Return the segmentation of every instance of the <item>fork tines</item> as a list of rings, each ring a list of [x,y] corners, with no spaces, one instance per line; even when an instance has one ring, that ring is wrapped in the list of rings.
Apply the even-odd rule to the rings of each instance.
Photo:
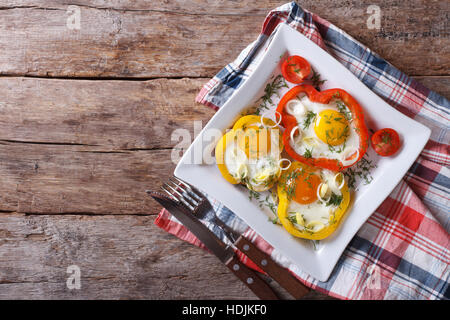
[[[185,182],[174,176],[172,177],[176,182],[177,180],[180,184],[185,186],[189,194],[191,194],[195,199],[199,201],[203,200],[203,199],[202,195],[199,196],[191,186]],[[169,180],[171,179],[170,177]]]
[[[186,206],[191,210],[194,211],[197,206],[201,203],[202,199],[190,186],[183,181],[175,177],[172,177],[160,188],[175,200],[182,203]]]

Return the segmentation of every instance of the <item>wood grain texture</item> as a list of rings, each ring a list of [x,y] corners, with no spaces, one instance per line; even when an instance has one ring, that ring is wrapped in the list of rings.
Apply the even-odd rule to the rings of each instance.
[[[259,32],[266,12],[285,1],[232,2],[222,1],[196,1],[191,5],[185,5],[181,2],[149,1],[126,2],[116,1],[77,1],[81,11],[81,30],[70,30],[66,26],[68,4],[62,4],[58,1],[50,1],[43,4],[36,1],[7,1],[0,11],[1,24],[0,29],[0,74],[63,77],[117,77],[134,78],[171,77],[210,77],[222,68],[225,62],[231,61],[248,43],[254,40]],[[417,0],[407,2],[395,0],[360,1],[352,0],[337,2],[330,0],[316,1],[302,1],[301,5],[340,27],[405,72],[412,75],[446,75],[450,67],[450,57],[446,50],[450,44],[447,21],[448,9],[446,2]],[[366,23],[369,16],[366,11],[369,5],[377,5],[381,8],[382,19],[380,31],[368,29]]]
[[[1,267],[0,280],[0,298],[79,299],[136,299],[229,298],[240,298],[244,299],[254,297],[231,273],[212,256],[157,229],[153,224],[153,217],[111,216],[92,217],[82,216],[63,216],[56,218],[45,216],[25,216],[16,214],[3,216],[0,220],[0,228],[2,236],[0,262]],[[71,265],[78,265],[81,271],[81,290],[69,290],[66,285],[67,269]],[[206,282],[214,284],[209,290],[201,290]]]
[[[194,136],[194,120],[198,126],[204,125],[214,113],[212,109],[196,104],[194,100],[201,87],[209,79],[179,79],[175,80],[159,79],[148,81],[103,81],[14,78],[0,78],[0,93],[3,98],[0,102],[0,140],[87,145],[98,151],[102,151],[173,148],[179,141],[172,141],[171,134],[176,128],[185,128]]]
[[[195,105],[194,98],[206,79],[180,79],[176,80],[160,79],[149,81],[107,81],[55,80],[24,78],[0,78],[0,94],[5,98],[0,104],[0,173],[2,180],[0,187],[0,210],[32,213],[53,214],[78,213],[93,214],[157,214],[159,206],[143,192],[147,189],[157,189],[172,173],[181,150],[172,148],[183,140],[185,147],[189,146],[194,136],[214,113],[210,108]],[[172,138],[172,132],[182,128],[192,139],[181,140]]]
[[[0,221],[0,299],[256,299],[252,292],[244,285],[222,264],[213,256],[203,250],[186,243],[159,229],[154,225],[152,216],[85,216],[67,215],[56,218],[52,216],[29,216],[18,214],[2,214]],[[71,265],[77,265],[81,272],[81,289],[67,289],[66,283],[68,276],[66,268]],[[312,291],[305,299],[324,299],[324,295]]]
[[[0,154],[2,183],[0,185],[0,211],[42,214],[66,214],[70,213],[87,214],[157,214],[161,208],[145,193],[145,189],[157,189],[173,172],[175,164],[171,162],[171,150],[157,150],[125,152],[99,152],[92,148],[80,146],[6,143],[0,145]]]

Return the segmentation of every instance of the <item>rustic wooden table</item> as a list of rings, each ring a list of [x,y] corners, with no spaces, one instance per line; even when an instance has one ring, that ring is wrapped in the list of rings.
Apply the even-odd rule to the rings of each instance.
[[[163,1],[81,0],[65,1],[3,0],[0,4],[0,298],[100,299],[183,299],[188,298],[245,299],[256,297],[212,256],[158,229],[153,223],[160,207],[142,192],[148,188],[156,188],[172,174],[175,165],[170,160],[173,146],[178,142],[171,139],[171,133],[177,128],[186,128],[193,134],[193,120],[202,120],[204,125],[213,114],[212,109],[194,104],[194,98],[201,86],[255,38],[268,11],[285,2],[272,0],[252,1]],[[301,5],[340,27],[421,83],[446,96],[450,96],[450,66],[448,22],[449,5],[447,1],[344,0],[301,1]],[[367,29],[368,5],[378,5],[381,10],[381,29]],[[78,265],[81,273],[81,289],[69,289],[66,284],[69,265]],[[310,299],[325,298],[320,294],[311,292]],[[79,29],[76,17],[80,12]]]

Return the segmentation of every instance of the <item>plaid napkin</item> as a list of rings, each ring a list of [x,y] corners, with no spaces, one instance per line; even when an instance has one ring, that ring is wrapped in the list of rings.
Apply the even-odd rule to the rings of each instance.
[[[264,22],[260,36],[242,52],[236,60],[229,64],[204,86],[197,97],[197,102],[219,109],[252,72],[270,41],[272,35],[280,23],[286,23],[327,51],[354,74],[367,86],[398,110],[432,129],[431,137],[425,148],[403,179],[354,237],[342,255],[327,282],[321,282],[313,278],[291,263],[252,230],[227,208],[210,198],[218,215],[233,228],[245,233],[259,248],[267,252],[277,261],[288,268],[305,284],[315,290],[340,299],[446,299],[450,297],[449,282],[450,240],[449,197],[450,179],[449,162],[449,131],[450,105],[448,100],[426,88],[407,76],[334,25],[292,2],[281,6],[269,13]],[[158,226],[182,239],[201,247],[202,243],[166,211],[162,210],[155,222]],[[259,269],[241,254],[240,259],[255,270]],[[210,225],[211,229],[225,241],[224,236],[216,226]]]

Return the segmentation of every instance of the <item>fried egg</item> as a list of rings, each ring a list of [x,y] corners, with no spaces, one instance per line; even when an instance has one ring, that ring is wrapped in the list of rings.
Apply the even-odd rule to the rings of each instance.
[[[291,130],[290,144],[296,153],[307,158],[320,158],[335,159],[341,161],[344,166],[353,164],[358,159],[360,140],[357,130],[352,124],[351,118],[351,114],[347,107],[340,100],[332,100],[327,104],[323,104],[311,101],[306,95],[300,98],[294,98],[286,103],[285,111],[296,118],[298,125]]]
[[[293,162],[290,167],[279,181],[278,186],[278,194],[279,198],[278,215],[281,222],[289,232],[299,237],[307,236],[311,239],[322,239],[330,234],[330,230],[334,230],[347,209],[350,200],[350,196],[345,179],[344,174],[308,166],[299,162]]]
[[[280,157],[282,146],[280,134],[274,122],[269,119],[253,115],[240,118],[236,123],[231,131],[224,135],[216,147],[216,157],[220,171],[228,181],[235,184],[239,183],[244,184],[250,189],[258,192],[270,189],[277,181],[280,176],[282,170]]]

